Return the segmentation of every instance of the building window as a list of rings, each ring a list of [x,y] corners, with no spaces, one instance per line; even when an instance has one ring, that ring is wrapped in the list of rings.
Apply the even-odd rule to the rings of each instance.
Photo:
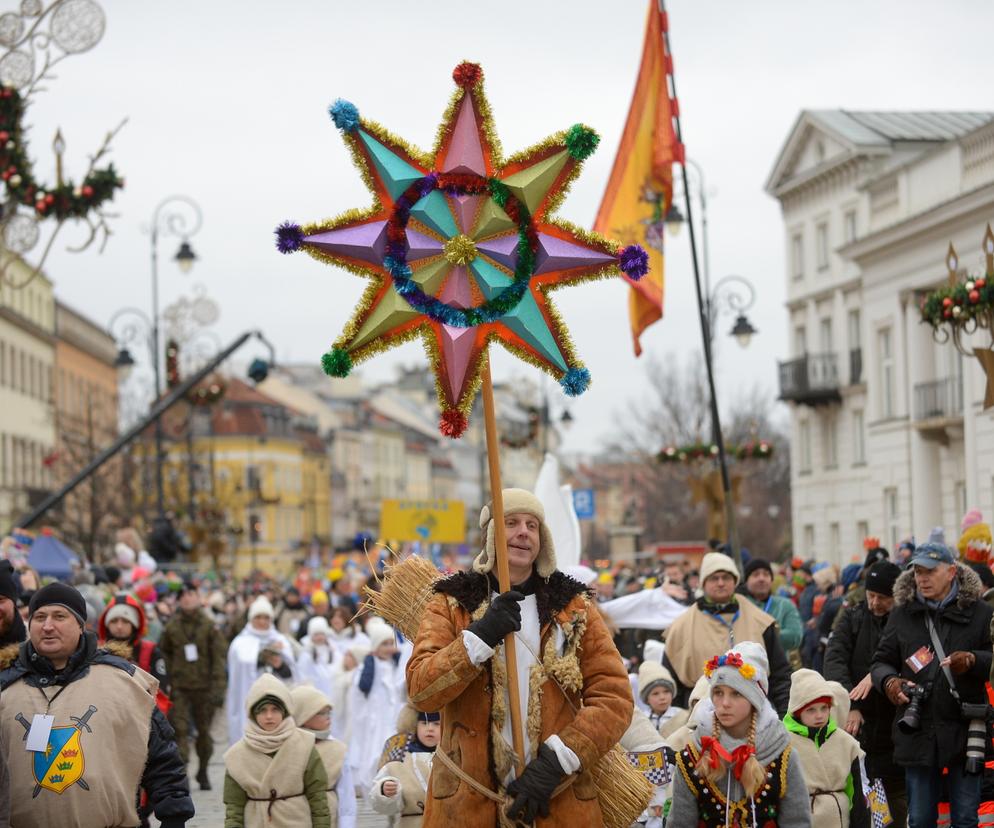
[[[857,218],[856,209],[845,211],[844,218],[844,233],[845,243],[849,244],[855,241],[857,237]]]
[[[866,462],[866,453],[864,429],[864,412],[861,410],[853,410],[852,416],[853,465],[864,465]]]
[[[819,343],[822,354],[830,354],[834,353],[834,343],[832,317],[824,317],[819,322]]]
[[[829,239],[828,226],[827,222],[821,222],[816,227],[816,263],[819,271],[827,270],[829,266]]]
[[[812,524],[804,525],[803,534],[803,538],[804,548],[803,552],[805,556],[812,557],[814,556],[815,535],[815,528]]]
[[[791,270],[792,278],[796,280],[802,279],[804,275],[803,234],[799,232],[792,235],[791,240]]]
[[[867,521],[861,521],[863,520],[857,522],[856,528],[857,530],[857,538],[861,544],[866,537],[869,537],[869,526]]]
[[[811,472],[811,442],[810,423],[806,420],[799,423],[800,461],[799,471],[803,474]]]
[[[804,325],[797,325],[794,330],[794,353],[799,356],[803,356],[807,353],[806,330]]]
[[[889,546],[892,549],[896,549],[899,538],[898,507],[898,491],[896,487],[893,487],[884,489],[884,510],[888,532]]]
[[[249,492],[258,492],[261,488],[261,482],[259,468],[253,465],[250,465],[245,468],[246,488]]]
[[[861,338],[861,313],[859,308],[849,309],[847,316],[847,330],[849,347],[852,351],[861,348],[862,343]]]
[[[837,555],[841,548],[840,533],[840,525],[836,522],[830,523],[830,554],[834,556]]]
[[[893,351],[892,332],[890,327],[885,327],[878,330],[878,354],[880,369],[880,376],[879,405],[881,417],[885,419],[895,417],[895,372]]]
[[[824,465],[826,469],[836,469],[838,464],[837,437],[837,424],[836,417],[830,413],[825,413],[823,420],[823,431]]]

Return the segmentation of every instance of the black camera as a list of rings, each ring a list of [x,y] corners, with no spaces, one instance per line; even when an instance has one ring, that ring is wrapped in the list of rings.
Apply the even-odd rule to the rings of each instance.
[[[909,734],[917,732],[921,727],[921,709],[923,704],[929,696],[931,688],[931,684],[915,684],[901,681],[901,690],[910,700],[904,714],[898,721],[898,726],[902,733]]]

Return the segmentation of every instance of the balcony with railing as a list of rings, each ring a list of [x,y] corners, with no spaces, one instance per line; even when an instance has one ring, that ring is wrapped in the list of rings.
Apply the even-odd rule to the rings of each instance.
[[[841,401],[840,386],[837,354],[832,353],[808,354],[796,359],[779,363],[780,399],[804,405],[816,406]]]
[[[942,379],[916,384],[914,388],[914,415],[916,423],[938,420],[957,419],[963,417],[963,383],[961,377],[950,377]]]

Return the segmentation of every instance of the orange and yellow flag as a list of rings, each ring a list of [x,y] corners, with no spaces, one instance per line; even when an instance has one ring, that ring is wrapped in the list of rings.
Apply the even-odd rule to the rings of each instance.
[[[668,25],[666,13],[660,10],[657,0],[649,0],[649,11],[641,63],[633,97],[615,161],[594,226],[595,231],[616,239],[625,245],[639,242],[649,253],[649,273],[637,282],[630,279],[629,311],[635,354],[641,354],[640,336],[647,327],[663,317],[663,223],[672,199],[672,163],[683,161],[683,148],[676,139],[673,124],[677,103],[671,100],[667,78],[672,71],[672,61],[666,50],[664,35]]]

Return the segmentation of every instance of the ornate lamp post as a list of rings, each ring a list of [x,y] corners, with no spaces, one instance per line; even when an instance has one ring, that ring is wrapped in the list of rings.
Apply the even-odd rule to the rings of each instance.
[[[189,273],[196,258],[188,239],[198,232],[202,224],[202,213],[196,202],[185,195],[175,195],[162,200],[154,210],[150,226],[151,250],[151,296],[152,308],[150,316],[136,308],[125,308],[114,314],[109,324],[112,334],[116,324],[120,324],[120,333],[114,335],[121,346],[115,364],[120,371],[129,372],[136,362],[127,345],[145,338],[153,368],[155,396],[157,400],[164,391],[162,380],[162,357],[160,346],[160,327],[158,249],[160,236],[179,236],[182,240],[179,249],[173,258],[182,272]],[[154,424],[155,442],[156,508],[157,518],[165,518],[163,470],[164,459],[162,419],[157,417]]]

